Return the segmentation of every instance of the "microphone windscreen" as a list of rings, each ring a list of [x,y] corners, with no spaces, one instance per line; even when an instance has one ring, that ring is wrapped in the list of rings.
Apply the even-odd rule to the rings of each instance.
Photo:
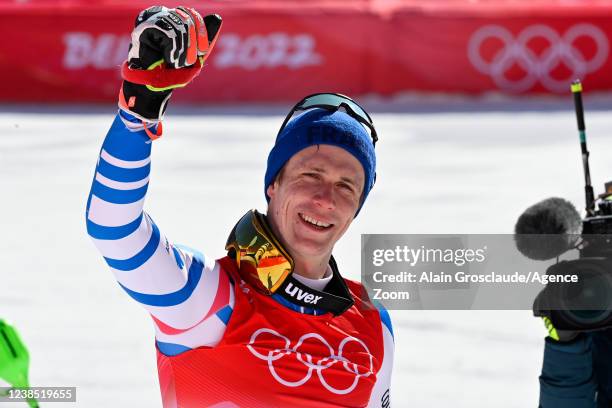
[[[552,197],[539,202],[526,209],[518,219],[515,228],[515,241],[517,249],[524,255],[531,259],[538,260],[547,260],[556,257],[574,246],[582,230],[582,221],[578,212],[570,202],[564,199]],[[547,237],[537,236],[545,233]]]

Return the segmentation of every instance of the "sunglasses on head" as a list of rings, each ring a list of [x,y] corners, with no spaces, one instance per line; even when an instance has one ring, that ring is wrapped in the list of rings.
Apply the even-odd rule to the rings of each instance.
[[[374,147],[378,139],[378,137],[371,118],[365,110],[353,100],[347,96],[335,93],[317,93],[305,97],[293,107],[286,117],[282,124],[277,136],[280,135],[287,124],[297,112],[305,111],[314,108],[320,108],[332,111],[336,111],[343,107],[345,112],[365,126],[369,131]]]

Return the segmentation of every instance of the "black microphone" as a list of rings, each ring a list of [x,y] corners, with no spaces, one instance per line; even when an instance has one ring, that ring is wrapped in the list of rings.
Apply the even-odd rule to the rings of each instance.
[[[539,202],[529,207],[520,215],[515,226],[515,243],[518,250],[528,258],[536,260],[546,260],[554,258],[574,247],[582,230],[582,220],[576,208],[566,199],[552,197]],[[531,236],[534,234],[551,234],[547,237]]]

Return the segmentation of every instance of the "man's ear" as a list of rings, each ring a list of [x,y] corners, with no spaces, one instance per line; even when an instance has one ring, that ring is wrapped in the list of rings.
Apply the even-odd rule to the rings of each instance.
[[[266,191],[267,197],[272,198],[275,193],[277,188],[280,183],[283,176],[284,175],[285,167],[283,166],[276,176],[271,184],[267,187]]]
[[[272,198],[274,195],[276,191],[276,188],[277,180],[275,180],[267,187],[266,192],[269,198]]]

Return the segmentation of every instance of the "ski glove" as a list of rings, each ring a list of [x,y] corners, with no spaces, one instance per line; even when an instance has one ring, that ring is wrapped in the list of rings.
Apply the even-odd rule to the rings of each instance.
[[[143,121],[155,123],[161,121],[173,89],[185,86],[199,74],[206,59],[210,54],[218,37],[222,23],[221,16],[214,14],[203,17],[194,9],[185,7],[169,8],[161,6],[153,6],[142,11],[136,19],[134,29],[131,35],[131,41],[128,59],[123,65],[121,70],[123,81],[119,96],[119,107]]]

